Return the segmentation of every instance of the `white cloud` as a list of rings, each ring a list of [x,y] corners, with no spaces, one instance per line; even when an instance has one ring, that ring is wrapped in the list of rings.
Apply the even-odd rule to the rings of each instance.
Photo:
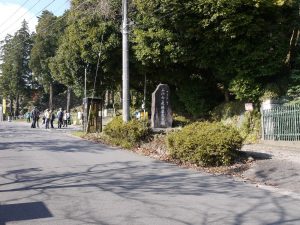
[[[38,21],[35,15],[27,10],[26,8],[20,8],[20,5],[14,4],[0,3],[0,40],[3,40],[7,34],[15,35],[13,34],[19,29],[20,29],[22,21],[25,19],[28,23],[29,28],[30,32],[31,32],[35,31],[35,27]]]

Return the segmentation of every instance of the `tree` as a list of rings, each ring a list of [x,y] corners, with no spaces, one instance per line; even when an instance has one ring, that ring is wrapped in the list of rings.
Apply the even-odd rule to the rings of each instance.
[[[39,17],[38,24],[36,28],[36,34],[34,38],[34,44],[31,52],[30,61],[30,67],[32,70],[37,81],[43,86],[45,91],[49,94],[49,108],[52,109],[53,107],[52,99],[53,97],[53,86],[55,82],[50,69],[50,63],[53,56],[54,58],[58,45],[58,38],[62,35],[64,28],[64,24],[55,16],[51,12],[47,11],[43,11],[41,16]]]
[[[31,72],[29,68],[29,57],[32,46],[32,40],[29,31],[27,22],[24,20],[22,23],[21,28],[16,32],[14,36],[8,35],[5,39],[1,51],[1,60],[2,62],[1,66],[2,76],[0,80],[0,89],[5,98],[7,96],[10,100],[10,111],[12,114],[13,101],[15,105],[13,115],[18,117],[19,113],[19,109],[20,97],[29,95],[32,85],[32,79]]]
[[[135,14],[135,25],[133,33],[133,47],[136,58],[153,75],[157,70],[161,71],[158,78],[154,75],[148,76],[154,80],[165,80],[178,87],[182,80],[191,79],[196,73],[205,79],[210,80],[212,75],[215,80],[215,84],[224,94],[224,99],[230,100],[229,93],[231,92],[240,99],[257,101],[265,86],[274,80],[282,84],[281,80],[288,79],[289,72],[285,70],[286,66],[284,62],[288,55],[293,55],[289,45],[290,39],[295,43],[296,35],[295,29],[297,22],[298,3],[294,0],[287,1],[269,0],[264,1],[228,0],[217,1],[213,0],[182,1],[160,0],[148,2],[140,0],[135,0],[136,13]],[[240,85],[246,86],[251,83],[253,88],[240,89]]]
[[[67,27],[64,34],[60,39],[58,51],[51,62],[51,69],[54,75],[55,79],[72,88],[78,96],[83,96],[84,76],[84,70],[88,64],[87,83],[88,95],[94,95],[99,97],[103,96],[105,90],[116,85],[116,77],[120,74],[121,68],[121,41],[119,28],[120,24],[119,20],[120,1],[99,1],[93,0],[88,2],[74,1],[67,17]]]

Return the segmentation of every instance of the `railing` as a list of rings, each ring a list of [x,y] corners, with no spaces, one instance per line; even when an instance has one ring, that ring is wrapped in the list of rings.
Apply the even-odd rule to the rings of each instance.
[[[262,110],[262,136],[263,140],[294,141],[300,141],[300,105],[291,105],[287,106],[278,106],[272,109],[266,110]]]

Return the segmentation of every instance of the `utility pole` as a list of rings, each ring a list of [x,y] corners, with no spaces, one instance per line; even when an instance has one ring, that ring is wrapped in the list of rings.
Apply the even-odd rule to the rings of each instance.
[[[85,70],[85,74],[84,87],[84,98],[88,97],[86,95],[86,89],[87,75],[87,66],[86,64]]]
[[[128,0],[123,0],[123,12],[122,33],[122,82],[122,93],[123,97],[122,104],[122,111],[123,120],[124,122],[128,122],[130,118],[130,109],[129,88],[129,61],[128,40],[128,13],[127,15],[128,7]]]
[[[70,109],[71,97],[71,87],[68,87],[67,90],[67,105],[66,110],[69,114],[70,113]]]
[[[144,104],[144,108],[146,104],[146,92],[147,88],[146,90],[147,86],[146,88],[147,82],[147,76],[145,73],[145,77],[144,75],[145,78],[144,83],[144,99],[143,97]]]

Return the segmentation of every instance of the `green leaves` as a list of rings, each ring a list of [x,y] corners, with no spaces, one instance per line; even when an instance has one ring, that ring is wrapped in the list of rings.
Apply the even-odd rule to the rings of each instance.
[[[1,49],[1,69],[2,75],[0,79],[0,91],[4,97],[8,97],[13,98],[20,95],[23,96],[28,94],[28,90],[32,83],[31,72],[28,66],[28,60],[30,52],[32,45],[31,35],[29,33],[28,25],[26,21],[23,21],[20,29],[16,32],[14,36],[8,35],[3,42]]]
[[[226,126],[221,123],[213,122],[214,123],[204,122],[197,122],[186,126],[179,131],[170,133],[167,136],[168,150],[170,154],[171,158],[184,162],[205,166],[212,166],[231,165],[238,157],[240,148],[241,148],[243,140],[236,129],[230,126]]]
[[[130,63],[131,87],[139,91],[143,89],[144,77],[146,73],[150,92],[161,82],[168,83],[174,92],[177,106],[195,117],[204,115],[216,104],[225,99],[219,97],[220,92],[226,95],[226,100],[233,98],[256,101],[267,91],[267,85],[271,83],[280,84],[280,92],[286,88],[285,82],[289,77],[291,68],[293,74],[298,74],[298,67],[296,61],[299,45],[296,44],[296,34],[292,42],[291,34],[299,30],[298,2],[294,0],[185,0],[155,0],[151,1],[135,0],[130,3],[130,21],[128,25],[130,29]],[[71,9],[60,18],[47,11],[40,16],[30,60],[30,67],[39,83],[47,90],[53,82],[57,81],[72,88],[78,96],[83,95],[84,77],[84,72],[87,65],[87,86],[88,94],[102,95],[106,89],[113,89],[121,83],[122,54],[121,19],[121,0],[91,0],[85,1],[73,0]],[[20,67],[12,64],[13,59],[6,57],[7,62],[2,69],[10,73],[9,77],[15,76]],[[29,68],[24,79],[30,80],[31,74]],[[298,85],[297,80],[293,75],[291,85]],[[194,76],[201,76],[201,82],[195,82]],[[20,37],[9,44],[19,42]],[[25,51],[30,51],[30,47],[24,47]],[[1,82],[10,82],[3,78]],[[295,86],[294,94],[299,89]]]
[[[84,77],[84,69],[88,64],[87,75],[87,90],[89,95],[94,92],[96,96],[102,96],[104,90],[109,88],[115,85],[116,76],[120,75],[121,63],[121,46],[120,21],[116,21],[117,13],[121,10],[120,1],[100,1],[92,0],[85,3],[78,1],[74,1],[67,18],[67,27],[60,41],[57,53],[51,62],[51,69],[55,78],[66,85],[71,86],[78,96],[83,95]],[[99,56],[99,64],[98,73],[96,77],[98,58]],[[96,88],[94,91],[94,81]]]
[[[58,46],[58,38],[62,31],[61,25],[62,27],[63,25],[57,22],[58,18],[48,11],[44,11],[40,17],[39,16],[39,21],[36,29],[37,31],[35,36],[34,43],[31,53],[30,58],[30,67],[34,73],[36,78],[40,84],[44,87],[45,91],[48,91],[50,86],[54,81],[49,66],[52,57],[54,57]]]

